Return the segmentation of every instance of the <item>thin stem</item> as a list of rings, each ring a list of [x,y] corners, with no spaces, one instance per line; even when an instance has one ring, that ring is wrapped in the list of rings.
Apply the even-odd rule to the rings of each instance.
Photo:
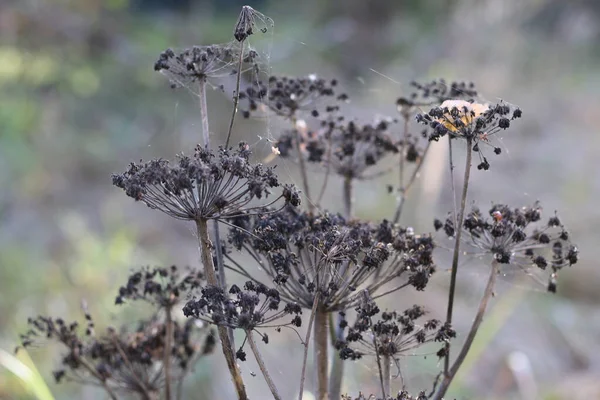
[[[207,149],[210,145],[209,127],[207,110],[206,89],[206,77],[204,77],[199,80],[199,94],[200,108],[202,128],[203,140],[203,144]]]
[[[453,202],[453,209],[454,223],[457,227],[457,212],[456,193],[454,175],[454,168],[453,157],[452,136],[448,135],[449,162],[451,187]]]
[[[236,81],[236,87],[233,100],[234,101],[232,113],[228,130],[228,132],[225,144],[225,148],[228,147],[234,124],[236,114],[238,109],[239,101],[239,95],[240,87],[241,75],[243,60],[243,56],[245,45],[245,40],[241,42],[241,47],[239,55],[238,66]]]
[[[461,242],[462,226],[466,204],[470,174],[472,157],[472,139],[468,138],[467,141],[467,151],[464,175],[464,179],[461,200],[461,204],[459,214],[455,226],[456,233],[451,272],[451,278],[449,291],[447,315],[446,320],[448,324],[452,324],[452,317],[456,284],[457,271],[458,267],[460,246]],[[444,372],[446,376],[448,376],[450,359],[450,345],[449,342],[446,346],[446,355],[444,367]]]
[[[172,338],[173,334],[172,317],[172,312],[170,304],[169,306],[165,307],[165,311],[166,317],[165,322],[166,326],[165,333],[164,363],[165,383],[165,400],[171,400],[171,376],[170,372],[172,347]]]
[[[329,400],[328,389],[328,314],[323,307],[318,307],[316,311],[314,327],[315,345],[315,358],[317,365],[317,400]]]
[[[386,396],[389,392],[389,366],[388,371],[387,388],[386,385],[386,381],[382,367],[381,356],[379,352],[379,348],[375,334],[373,331],[373,344],[375,349],[376,355],[376,360],[378,368],[379,378],[380,376],[380,382],[382,393],[382,398],[384,399],[388,398]]]
[[[330,128],[327,134],[329,138],[328,139],[327,159],[326,172],[325,177],[321,188],[319,196],[316,202],[317,206],[320,207],[325,191],[328,181],[330,175],[331,169],[332,142],[333,134],[332,135],[333,128]]]
[[[351,176],[345,176],[344,179],[343,191],[344,211],[344,215],[348,221],[352,218],[353,210],[353,180]]]
[[[239,400],[246,400],[248,399],[243,381],[235,360],[234,348],[231,342],[226,328],[222,326],[218,326],[218,333],[221,343],[222,349]],[[198,219],[196,222],[201,250],[201,257],[204,268],[204,274],[207,280],[210,285],[218,286],[218,281],[215,271],[211,249],[212,244],[209,237],[207,219]]]
[[[391,373],[390,368],[391,364],[391,360],[389,355],[382,355],[382,360],[381,364],[382,368],[382,386],[384,393],[384,399],[386,395],[391,396]]]
[[[210,148],[209,123],[206,96],[206,77],[199,80],[200,104],[200,111],[202,124],[203,138],[203,143],[206,148]],[[220,244],[219,226],[217,220],[213,220],[213,233],[216,244],[215,252],[219,274],[219,284],[221,288],[226,289],[226,282],[225,269],[223,265],[223,259],[222,250]],[[228,328],[229,339],[232,345],[232,348],[235,348],[234,336],[232,328]],[[200,195],[198,192],[198,200],[200,200]],[[198,186],[197,184],[196,191]]]
[[[465,359],[472,345],[483,319],[489,300],[493,295],[493,291],[496,279],[499,272],[499,264],[494,260],[492,264],[491,272],[482,298],[480,302],[478,310],[464,344],[459,353],[451,368],[444,378],[436,395],[433,399],[436,400],[442,400],[450,385]]]
[[[297,128],[297,121],[295,117],[291,117],[292,124],[294,125],[294,129],[296,133],[295,148],[298,157],[300,170],[304,193],[307,200],[308,208],[309,212],[313,213],[315,207],[311,199],[309,186],[308,181],[308,176],[306,168],[306,165],[300,144],[301,140],[301,136],[300,132]]]
[[[319,296],[320,295],[316,294],[314,299],[312,308],[308,324],[306,336],[304,343],[304,350],[302,368],[300,381],[299,400],[303,400],[303,393],[305,380],[308,355],[309,344],[312,331],[312,326],[315,319],[317,309],[319,301]]]
[[[213,227],[213,233],[216,244],[215,249],[215,253],[218,271],[219,285],[224,290],[227,286],[224,264],[223,254],[221,246],[219,226],[219,221],[215,219],[212,221]],[[230,342],[231,342],[232,348],[235,348],[235,341],[234,337],[233,328],[229,327],[227,329]]]
[[[142,393],[142,398],[145,400],[150,400],[151,396],[145,384],[140,378],[136,372],[134,367],[119,343],[118,337],[113,332],[112,336],[113,342],[116,348],[123,360],[125,364],[131,373],[131,375],[140,389]]]
[[[90,365],[88,361],[82,358],[77,356],[77,361],[86,369],[87,369],[90,374],[100,381],[103,387],[109,396],[113,400],[119,400],[114,392],[108,385],[106,381],[96,370],[92,365]]]
[[[246,331],[248,342],[255,357],[259,367],[275,400],[281,400],[281,397],[271,377],[261,356],[253,336],[253,332],[250,330]]]
[[[398,204],[395,212],[393,222],[398,223],[400,219],[407,195],[417,178],[422,166],[423,166],[425,158],[432,142],[428,142],[419,160],[416,165],[410,178],[406,186],[401,186],[398,200]]]
[[[336,353],[333,358],[329,384],[330,399],[337,399],[341,398],[341,388],[343,379],[345,363]],[[344,177],[343,190],[344,215],[348,221],[353,218],[353,179],[349,176]],[[343,340],[343,329],[339,326],[343,319],[341,315],[338,314],[329,320],[335,319],[336,323],[334,327],[332,327],[332,342],[335,347],[336,341]],[[339,273],[343,276],[348,266],[347,263],[343,263]]]

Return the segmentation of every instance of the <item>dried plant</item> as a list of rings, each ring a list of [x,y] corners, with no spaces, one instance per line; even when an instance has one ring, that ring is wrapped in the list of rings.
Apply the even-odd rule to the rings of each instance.
[[[32,330],[21,337],[23,346],[30,346],[41,337],[60,343],[67,349],[55,374],[57,380],[99,385],[114,399],[131,392],[144,399],[174,399],[173,384],[178,383],[177,398],[182,398],[182,383],[192,365],[220,344],[238,400],[249,399],[238,362],[246,359],[249,346],[274,399],[282,399],[278,384],[298,384],[298,400],[303,398],[309,361],[309,346],[313,345],[316,386],[312,389],[318,400],[337,399],[443,399],[471,347],[495,288],[496,275],[510,267],[527,273],[532,269],[548,272],[548,291],[556,292],[559,271],[578,262],[578,249],[556,214],[542,224],[540,206],[513,208],[498,203],[485,214],[476,208],[466,212],[474,151],[480,157],[476,168],[483,173],[491,167],[484,153],[486,145],[498,156],[503,152],[493,142],[498,132],[512,128],[523,112],[505,101],[492,105],[482,101],[473,83],[437,81],[410,84],[412,92],[397,99],[398,118],[379,118],[360,122],[344,109],[349,99],[336,78],[276,76],[253,80],[241,91],[241,74],[259,68],[257,53],[246,48],[250,36],[270,30],[274,21],[246,5],[235,24],[232,41],[226,45],[197,46],[177,54],[169,49],[161,53],[154,67],[176,85],[198,92],[203,142],[172,164],[163,159],[130,164],[124,173],[112,175],[112,183],[134,199],[177,219],[194,222],[201,254],[200,268],[143,268],[133,272],[118,292],[116,304],[129,304],[141,300],[154,306],[153,317],[138,321],[138,329],[108,329],[106,334],[96,337],[89,313],[86,333],[58,318],[38,317],[29,321]],[[404,205],[431,147],[445,137],[449,139],[449,167],[454,209],[444,221],[435,219],[434,226],[454,241],[447,303],[429,309],[394,299],[397,309],[382,311],[378,303],[384,297],[393,298],[397,292],[414,293],[426,290],[436,268],[436,239],[429,232],[417,233],[412,227],[400,225]],[[243,142],[231,148],[229,142],[241,99],[245,118],[268,113],[288,124],[272,141],[274,157],[296,162],[302,179],[302,192],[290,184],[282,183],[274,168],[251,162],[251,147]],[[452,339],[458,336],[453,327],[459,260],[466,246],[474,247],[481,257],[489,255],[490,277],[464,344],[455,351]],[[397,206],[384,221],[363,221],[354,214],[354,196],[360,181],[397,170],[399,180],[387,190],[397,195]],[[270,372],[259,347],[269,343],[269,332],[292,328],[302,339],[301,375],[277,382]],[[429,390],[410,396],[400,370],[393,375],[391,368],[427,344],[437,342],[443,347],[434,352],[444,365]],[[232,112],[224,143],[211,144],[206,93],[207,81],[235,76]],[[343,394],[344,362],[376,363],[382,393],[354,397]],[[463,182],[456,198],[453,146],[465,146]],[[338,183],[343,202],[329,210],[323,202],[324,193]],[[227,283],[226,270],[242,276],[243,286]],[[236,347],[233,331],[243,332],[244,341]],[[321,173],[320,189],[308,176]],[[181,309],[187,320],[182,323],[173,313]],[[442,315],[445,308],[445,318],[423,318],[428,314]],[[226,239],[221,239],[222,228],[227,229]]]

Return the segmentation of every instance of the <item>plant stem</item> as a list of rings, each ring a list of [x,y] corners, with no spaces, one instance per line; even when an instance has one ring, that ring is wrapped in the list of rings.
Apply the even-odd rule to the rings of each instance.
[[[202,128],[203,140],[203,144],[207,149],[210,145],[209,127],[207,110],[206,89],[206,77],[204,77],[199,79],[199,92],[200,108]]]
[[[299,398],[297,399],[302,400],[303,398],[303,393],[305,380],[308,355],[309,344],[312,331],[312,326],[315,319],[317,309],[319,301],[319,297],[318,292],[315,296],[308,324],[307,331],[304,343],[304,351],[300,382]]]
[[[116,334],[112,332],[113,343],[130,372],[132,377],[135,382],[139,387],[141,394],[142,399],[146,400],[150,400],[151,396],[145,384],[140,378],[135,370],[135,369],[130,360],[120,345],[119,340]]]
[[[300,132],[297,128],[297,122],[296,118],[292,116],[291,119],[295,132],[296,132],[295,149],[298,156],[300,170],[304,193],[307,200],[308,208],[309,212],[313,213],[315,207],[311,199],[305,160],[302,151],[300,143],[301,141],[301,136]]]
[[[206,77],[200,79],[199,83],[200,101],[200,111],[202,124],[203,142],[205,148],[210,148],[210,143],[209,126],[206,95]],[[219,283],[221,288],[226,289],[226,282],[225,269],[223,265],[223,259],[222,250],[220,244],[219,226],[217,220],[213,220],[213,233],[216,245],[215,248],[215,252],[219,274]],[[234,337],[232,328],[227,328],[230,341],[233,349],[235,347]],[[197,194],[198,199],[199,201],[199,194]]]
[[[344,210],[344,215],[348,221],[351,219],[353,215],[353,180],[351,176],[344,176],[343,192]]]
[[[461,240],[462,228],[468,190],[472,158],[472,139],[468,138],[467,141],[467,152],[465,165],[464,178],[461,199],[460,209],[455,226],[456,233],[454,250],[453,254],[450,286],[449,290],[448,305],[446,321],[448,324],[452,324],[452,318],[456,284],[457,271],[458,267]],[[449,372],[450,354],[450,345],[448,342],[444,367],[444,374],[447,376]]]
[[[380,382],[382,393],[382,398],[384,399],[388,398],[386,396],[389,392],[389,375],[388,373],[387,386],[386,388],[386,381],[382,367],[381,357],[379,353],[379,348],[376,337],[373,331],[373,344],[375,349],[376,355],[376,360],[378,368],[379,378],[380,376]],[[372,327],[372,322],[370,322],[370,323]]]
[[[235,353],[226,328],[222,326],[218,326],[218,333],[221,343],[222,348],[230,374],[236,390],[237,394],[239,400],[246,400],[248,399],[243,381],[235,360]],[[207,281],[210,285],[218,286],[218,280],[215,271],[211,249],[211,243],[209,237],[207,219],[198,219],[196,222],[201,252],[202,263],[204,267],[204,271]]]
[[[329,400],[328,389],[328,314],[323,307],[317,307],[314,325],[315,347],[315,358],[317,365],[317,400]]]
[[[398,204],[394,215],[393,222],[398,223],[400,219],[407,195],[410,189],[416,180],[417,177],[423,164],[429,148],[430,148],[431,142],[428,142],[419,160],[416,165],[410,178],[406,186],[400,186],[400,193],[398,199]]]
[[[451,383],[465,359],[472,345],[479,328],[482,322],[489,300],[493,295],[493,291],[496,279],[499,272],[499,266],[498,262],[494,260],[492,264],[491,272],[482,298],[480,302],[478,310],[464,344],[459,353],[451,368],[444,378],[436,395],[433,399],[436,400],[442,400]]]
[[[234,103],[226,140],[225,144],[225,148],[228,147],[234,124],[235,118],[237,112],[239,101],[239,96],[241,76],[244,49],[245,47],[245,39],[241,43],[241,47],[239,55],[238,66],[236,81],[236,87],[233,99]]]
[[[271,377],[261,356],[253,336],[253,332],[250,330],[246,331],[248,342],[255,357],[259,367],[275,400],[281,400],[281,397]]]
[[[86,369],[87,369],[90,374],[100,381],[103,387],[109,396],[113,400],[119,400],[114,392],[108,385],[105,378],[100,375],[92,365],[90,365],[88,361],[78,356],[76,356],[78,362]]]
[[[338,354],[334,354],[333,357],[329,385],[330,399],[337,399],[341,398],[341,388],[343,380],[344,370],[345,364]],[[344,177],[343,190],[344,216],[349,221],[353,216],[353,179],[349,176]],[[336,323],[331,332],[333,332],[332,339],[332,344],[335,346],[336,341],[343,340],[343,329],[339,326],[343,318],[338,314],[333,316],[329,321],[333,321],[335,318]],[[343,263],[339,274],[343,276],[347,267],[347,263]]]
[[[170,367],[171,361],[172,343],[171,345],[173,335],[172,318],[171,306],[169,304],[165,309],[166,316],[165,323],[166,327],[165,332],[164,364],[165,381],[165,400],[171,400],[171,382]]]
[[[381,363],[382,369],[382,378],[383,382],[382,385],[384,393],[384,399],[386,395],[391,397],[391,373],[390,369],[391,361],[389,355],[382,355],[382,359]]]
[[[215,253],[218,271],[219,286],[225,290],[227,286],[223,256],[223,254],[221,246],[219,226],[218,222],[216,219],[212,221],[213,225],[213,234],[214,239],[217,244],[215,247]],[[235,347],[235,342],[233,330],[231,327],[227,327],[227,330],[232,349],[236,348]]]

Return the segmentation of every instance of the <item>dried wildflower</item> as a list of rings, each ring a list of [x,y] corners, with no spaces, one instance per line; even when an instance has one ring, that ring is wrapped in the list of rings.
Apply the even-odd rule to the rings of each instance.
[[[338,103],[348,100],[347,94],[340,94],[336,96],[335,88],[337,84],[336,80],[326,80],[310,74],[308,77],[285,77],[271,76],[267,83],[259,82],[249,87],[245,91],[240,93],[240,99],[246,99],[248,103],[248,110],[243,113],[248,118],[251,113],[257,110],[259,104],[264,105],[273,112],[284,117],[297,117],[300,111],[309,112],[314,116],[318,116],[322,99],[335,99]],[[330,113],[338,110],[338,106],[329,105],[325,107],[325,112]]]
[[[239,218],[233,221],[241,229],[231,228],[229,240],[235,247],[248,253],[277,285],[282,298],[291,301],[297,301],[302,307],[310,309],[318,292],[322,308],[328,312],[344,310],[357,302],[357,290],[366,289],[375,296],[390,293],[408,286],[423,290],[435,269],[432,258],[434,243],[429,235],[414,235],[411,228],[404,229],[384,221],[378,225],[354,221],[347,221],[339,215],[300,213],[287,207],[283,212],[258,216]],[[228,253],[229,267],[250,279],[254,279],[252,269],[246,265],[242,266]],[[395,286],[382,294],[382,288],[390,282]]]
[[[433,108],[426,114],[417,114],[417,121],[428,126],[432,129],[429,140],[437,141],[447,134],[452,138],[460,138],[465,139],[473,146],[473,150],[479,154],[480,160],[477,169],[488,170],[490,165],[479,146],[486,145],[492,147],[495,154],[501,154],[501,148],[491,145],[491,138],[497,133],[510,127],[511,121],[521,117],[522,113],[520,109],[512,107],[502,102],[493,106],[460,100],[447,100],[438,107]]]
[[[373,394],[367,396],[360,391],[357,397],[353,397],[349,395],[342,395],[342,400],[428,400],[429,398],[424,391],[420,391],[418,395],[413,397],[409,392],[402,390],[395,396],[387,396],[384,398],[376,396]]]
[[[389,360],[394,360],[397,366],[401,357],[407,355],[425,343],[434,342],[446,342],[451,338],[455,337],[455,332],[448,326],[435,319],[428,320],[420,326],[414,322],[426,314],[424,308],[416,305],[400,314],[395,311],[382,313],[373,301],[357,308],[356,322],[350,327],[344,341],[338,342],[335,347],[339,350],[339,358],[354,360],[360,359],[364,356],[379,356]],[[375,323],[371,319],[380,313],[380,318]]]
[[[412,91],[408,96],[398,98],[396,104],[400,113],[407,118],[416,107],[430,106],[443,103],[444,101],[452,99],[460,99],[469,101],[473,101],[477,96],[477,91],[473,82],[461,82],[455,81],[447,83],[443,78],[426,83],[419,83],[414,81],[410,83]]]
[[[109,328],[102,336],[96,336],[90,326],[94,324],[87,314],[88,328],[82,333],[77,322],[68,324],[59,318],[40,317],[28,319],[31,329],[21,337],[22,345],[28,347],[42,340],[59,343],[66,349],[66,353],[62,356],[60,366],[52,373],[58,383],[67,380],[85,384],[100,385],[110,392],[120,392],[138,395],[147,398],[159,395],[165,382],[164,369],[165,324],[155,319],[141,321],[134,331],[123,328],[119,331]],[[176,380],[183,379],[185,375],[200,357],[211,352],[215,344],[215,338],[210,330],[191,320],[183,324],[173,323],[173,332],[171,362],[171,371],[176,372],[171,376]]]
[[[168,49],[161,53],[154,66],[154,70],[159,72],[166,76],[175,87],[188,87],[195,82],[204,81],[208,79],[224,77],[236,73],[236,66],[239,56],[240,49],[237,49],[235,45],[230,43],[223,45],[196,46],[184,50],[177,55],[172,49]],[[250,50],[243,54],[242,60],[246,67],[257,67],[257,62],[258,54],[254,51]]]
[[[261,22],[263,26],[259,28],[262,33],[267,33],[268,27],[272,27],[274,24],[273,20],[249,6],[245,4],[242,8],[234,29],[234,37],[239,43],[244,41],[253,34],[256,28],[257,22]]]
[[[299,195],[293,186],[287,184],[278,197],[264,206],[250,206],[253,199],[262,199],[270,195],[270,189],[281,186],[272,168],[266,168],[261,164],[252,164],[248,161],[251,153],[246,143],[240,143],[237,150],[220,148],[217,156],[209,149],[197,145],[194,156],[180,156],[177,165],[170,165],[168,161],[160,159],[138,164],[132,163],[126,172],[112,177],[114,185],[124,190],[128,196],[145,203],[148,207],[159,210],[177,219],[190,220],[222,218],[230,218],[250,212],[256,212],[274,204],[279,200],[284,200],[285,204],[300,204]]]
[[[351,121],[347,123],[336,123],[328,124],[315,131],[309,131],[305,129],[297,129],[285,132],[277,141],[276,146],[281,157],[289,157],[296,148],[296,140],[300,140],[300,148],[308,162],[319,163],[323,164],[339,175],[348,178],[364,178],[364,172],[388,155],[398,153],[399,149],[398,144],[394,141],[389,133],[389,126],[394,121],[382,120],[372,124],[361,125]]]
[[[300,327],[302,310],[298,304],[290,302],[283,305],[279,291],[262,284],[251,281],[247,281],[242,289],[233,284],[227,294],[222,288],[208,285],[202,288],[200,297],[187,302],[183,309],[184,315],[218,325],[246,331],[253,331],[258,328],[291,326]],[[275,322],[286,316],[292,316],[291,321],[284,323]],[[268,342],[267,334],[261,334],[264,342]]]
[[[478,208],[474,207],[464,220],[462,227],[466,242],[481,250],[481,255],[491,254],[496,262],[508,268],[516,268],[529,275],[538,271],[548,271],[549,276],[547,288],[551,292],[555,292],[558,272],[564,267],[574,265],[578,260],[578,248],[570,242],[570,235],[557,216],[553,216],[544,224],[541,220],[542,209],[537,202],[534,206],[511,209],[509,206],[500,204],[493,205],[486,218]],[[449,217],[444,224],[439,221],[435,222],[436,230],[444,226],[445,233],[450,236],[454,235],[453,219]]]
[[[151,269],[146,267],[132,273],[129,277],[126,285],[122,286],[119,290],[119,295],[116,297],[115,304],[121,304],[128,300],[143,300],[160,307],[172,307],[182,301],[182,297],[186,296],[189,292],[199,287],[203,280],[202,272],[189,270],[184,272],[174,266],[167,268],[160,267]]]

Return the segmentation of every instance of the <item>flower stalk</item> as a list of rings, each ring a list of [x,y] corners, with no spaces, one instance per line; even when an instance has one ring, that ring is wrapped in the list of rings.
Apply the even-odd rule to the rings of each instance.
[[[468,137],[466,146],[467,150],[465,165],[464,177],[461,198],[460,208],[457,220],[457,229],[453,254],[450,285],[448,297],[448,304],[446,320],[448,324],[452,323],[457,274],[460,251],[462,229],[458,225],[462,225],[466,204],[472,159],[472,140]],[[449,375],[450,361],[450,342],[446,346],[447,350],[444,363],[444,372],[447,377]]]
[[[243,380],[239,369],[236,363],[235,358],[234,349],[228,335],[227,328],[222,326],[218,326],[218,333],[221,343],[222,348],[230,374],[236,390],[238,400],[247,400],[248,398]],[[207,281],[210,285],[218,286],[218,282],[213,261],[211,249],[212,244],[209,237],[207,219],[198,219],[196,222],[201,252],[202,263],[204,267],[204,271]]]

